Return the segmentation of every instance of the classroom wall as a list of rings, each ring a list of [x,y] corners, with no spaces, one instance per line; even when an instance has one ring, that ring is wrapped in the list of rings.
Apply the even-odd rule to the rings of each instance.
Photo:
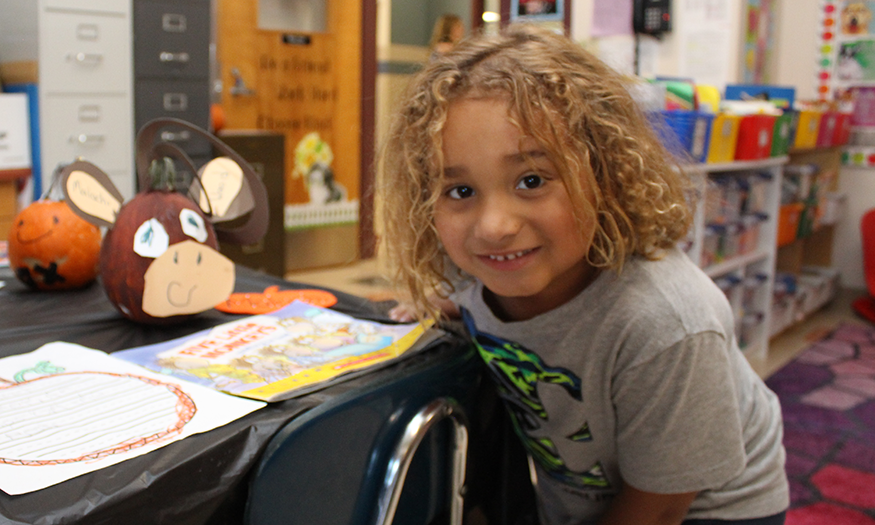
[[[818,51],[820,44],[818,36],[821,16],[821,0],[777,0],[777,9],[775,43],[772,62],[773,84],[793,86],[797,89],[797,99],[816,99],[816,72]]]

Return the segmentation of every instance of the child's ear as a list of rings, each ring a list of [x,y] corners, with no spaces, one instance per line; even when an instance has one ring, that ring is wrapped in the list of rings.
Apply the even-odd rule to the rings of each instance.
[[[93,164],[81,160],[70,164],[63,169],[60,175],[61,186],[67,203],[76,214],[88,222],[100,227],[112,227],[116,219],[117,214],[125,199],[111,181],[108,175]]]

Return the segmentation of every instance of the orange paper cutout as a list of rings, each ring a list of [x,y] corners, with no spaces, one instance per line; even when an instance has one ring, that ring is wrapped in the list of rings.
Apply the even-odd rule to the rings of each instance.
[[[299,300],[315,306],[326,308],[330,307],[337,303],[337,298],[331,293],[326,291],[313,289],[279,290],[278,286],[270,286],[261,293],[255,292],[233,293],[228,299],[215,307],[219,311],[235,314],[262,314],[272,312],[289,304],[295,300]]]

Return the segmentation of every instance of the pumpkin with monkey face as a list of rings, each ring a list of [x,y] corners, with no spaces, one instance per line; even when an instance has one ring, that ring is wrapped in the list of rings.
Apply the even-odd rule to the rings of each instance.
[[[98,228],[77,216],[64,201],[39,200],[24,208],[15,218],[9,233],[8,249],[10,265],[18,279],[33,288],[41,290],[59,290],[83,287],[95,280],[98,272],[98,261],[101,244],[101,236]]]
[[[214,229],[203,213],[192,200],[179,193],[169,191],[153,190],[138,194],[120,209],[114,225],[105,236],[100,263],[100,273],[106,293],[112,303],[127,317],[135,321],[153,323],[177,322],[211,308],[228,297],[233,290],[234,280],[234,264],[218,252],[218,243]]]
[[[235,264],[218,251],[218,241],[246,244],[254,243],[267,232],[267,190],[250,165],[220,140],[198,127],[179,119],[156,119],[143,126],[137,136],[137,174],[141,191],[127,202],[106,174],[92,164],[81,160],[64,167],[61,178],[65,199],[76,214],[91,223],[107,228],[100,255],[100,278],[110,301],[125,317],[138,322],[156,324],[178,323],[214,307],[228,298],[235,287]],[[159,139],[167,126],[181,128],[206,139],[226,155],[212,160],[198,169],[181,149]],[[177,161],[192,178],[189,185],[182,185],[175,168]],[[216,229],[215,223],[232,223],[236,226]]]
[[[170,159],[164,159],[153,174],[154,187],[142,191],[126,202],[106,174],[93,165],[82,161],[69,165],[62,174],[63,188],[68,202],[77,214],[108,228],[101,248],[99,268],[104,289],[111,303],[126,317],[137,322],[153,324],[177,323],[209,309],[228,298],[233,290],[235,279],[234,263],[217,251],[218,239],[213,226],[196,202],[185,195],[177,192],[169,182],[173,176]]]

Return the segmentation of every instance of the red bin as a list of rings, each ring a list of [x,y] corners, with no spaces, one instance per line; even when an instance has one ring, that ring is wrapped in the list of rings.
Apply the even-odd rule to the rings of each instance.
[[[852,117],[850,113],[845,113],[843,112],[838,114],[836,129],[833,138],[832,145],[837,146],[844,145],[848,143],[850,137]]]
[[[777,117],[773,115],[758,114],[743,116],[740,123],[735,155],[735,160],[754,160],[768,158],[771,152],[774,128]]]

